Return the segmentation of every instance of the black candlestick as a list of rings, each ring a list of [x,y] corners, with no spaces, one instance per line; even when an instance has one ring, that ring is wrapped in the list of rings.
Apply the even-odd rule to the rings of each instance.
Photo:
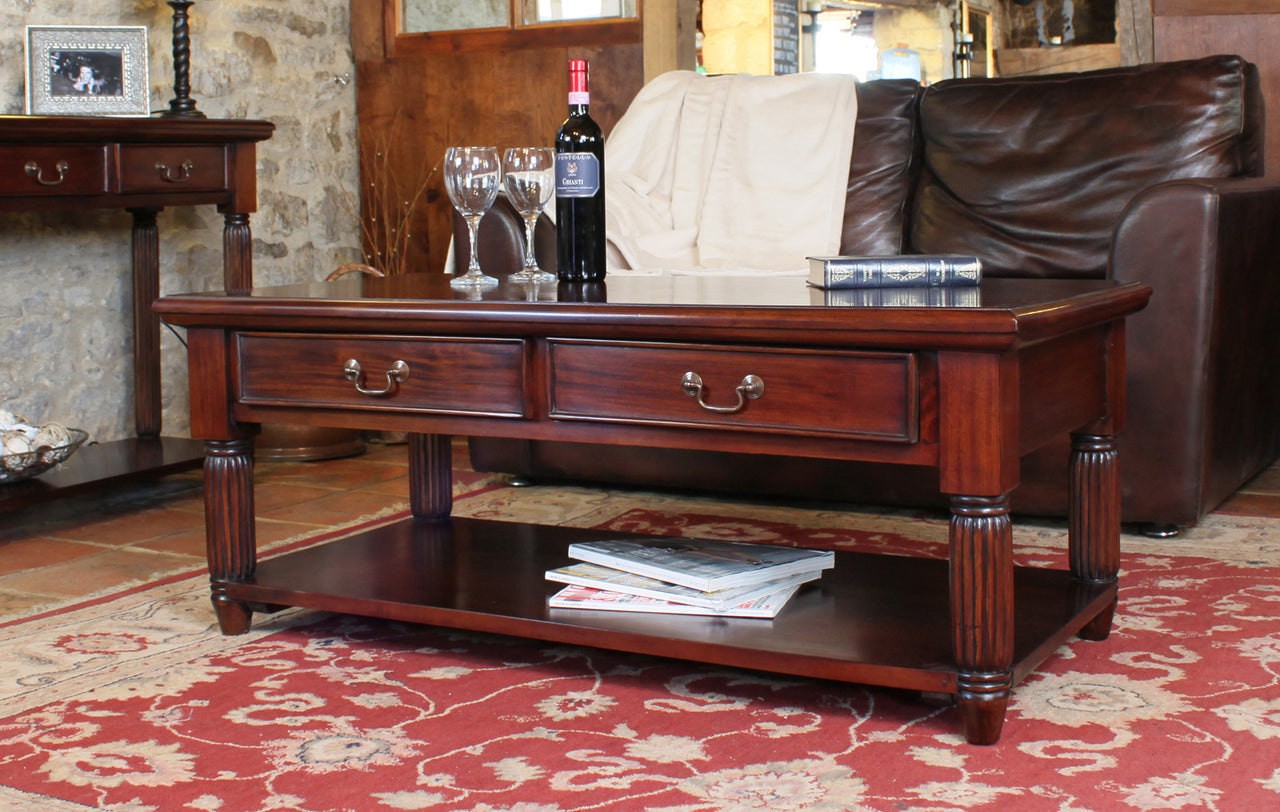
[[[196,109],[195,101],[189,97],[190,89],[189,73],[190,65],[190,41],[188,19],[188,8],[194,4],[194,0],[168,0],[168,4],[173,8],[173,38],[172,43],[175,80],[175,96],[170,102],[170,108],[161,115],[169,117],[205,118],[204,114]]]

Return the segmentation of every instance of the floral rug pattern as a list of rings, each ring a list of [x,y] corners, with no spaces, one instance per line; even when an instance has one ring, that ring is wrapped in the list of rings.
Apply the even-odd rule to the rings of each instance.
[[[218,635],[203,576],[188,576],[0,626],[0,809],[216,812],[451,809],[460,812],[563,812],[606,809],[681,812],[757,810],[1254,810],[1280,807],[1280,520],[1215,516],[1180,540],[1156,542],[1126,536],[1120,608],[1109,640],[1067,644],[1016,689],[1002,739],[992,748],[965,745],[945,698],[294,609],[259,621],[245,637]],[[460,501],[457,513],[652,532],[937,555],[945,538],[945,520],[903,511],[876,514],[570,488],[497,489]],[[1056,524],[1018,524],[1015,541],[1022,564],[1063,566],[1064,532]]]

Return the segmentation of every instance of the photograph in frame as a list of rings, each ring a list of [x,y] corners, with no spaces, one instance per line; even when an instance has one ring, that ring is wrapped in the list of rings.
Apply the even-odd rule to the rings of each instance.
[[[33,115],[128,116],[147,116],[150,112],[147,35],[144,27],[32,26],[26,27],[26,61],[27,113]]]

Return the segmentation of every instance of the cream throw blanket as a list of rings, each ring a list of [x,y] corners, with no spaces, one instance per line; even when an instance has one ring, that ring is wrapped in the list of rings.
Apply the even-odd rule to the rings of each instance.
[[[806,256],[838,254],[856,112],[856,80],[849,76],[823,74],[703,76],[690,71],[674,71],[656,78],[641,90],[606,141],[606,214],[610,269],[671,269],[710,268],[799,270],[807,267]]]

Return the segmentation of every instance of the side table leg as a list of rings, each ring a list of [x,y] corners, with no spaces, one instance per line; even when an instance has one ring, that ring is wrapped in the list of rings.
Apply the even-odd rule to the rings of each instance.
[[[252,239],[249,214],[230,212],[224,214],[223,248],[224,254],[224,285],[227,290],[251,289],[253,281],[252,260]]]
[[[226,582],[243,581],[253,576],[256,566],[256,548],[254,518],[252,439],[224,441],[206,441],[205,447],[206,456],[204,470],[207,557],[210,573],[212,601],[223,634],[230,635],[242,634],[248,631],[252,615],[252,608],[246,603],[229,599],[226,595]]]
[[[451,515],[452,503],[452,438],[448,435],[409,433],[409,480],[411,511],[414,518],[430,520],[446,519]]]
[[[958,690],[957,703],[967,741],[973,744],[994,744],[1000,736],[1013,684],[1014,601],[1011,522],[1008,495],[995,498],[952,496],[949,536],[950,586],[953,647],[958,668]]]
[[[1069,474],[1069,554],[1071,571],[1080,580],[1092,583],[1111,583],[1117,580],[1120,558],[1120,489],[1117,445],[1113,435],[1073,434]],[[1088,640],[1102,640],[1108,638],[1116,605],[1115,599],[1080,631],[1079,636]]]
[[[132,216],[132,265],[135,393],[135,428],[137,437],[154,438],[160,436],[162,417],[160,337],[160,320],[153,310],[153,303],[159,296],[159,245],[156,209],[129,209]]]

